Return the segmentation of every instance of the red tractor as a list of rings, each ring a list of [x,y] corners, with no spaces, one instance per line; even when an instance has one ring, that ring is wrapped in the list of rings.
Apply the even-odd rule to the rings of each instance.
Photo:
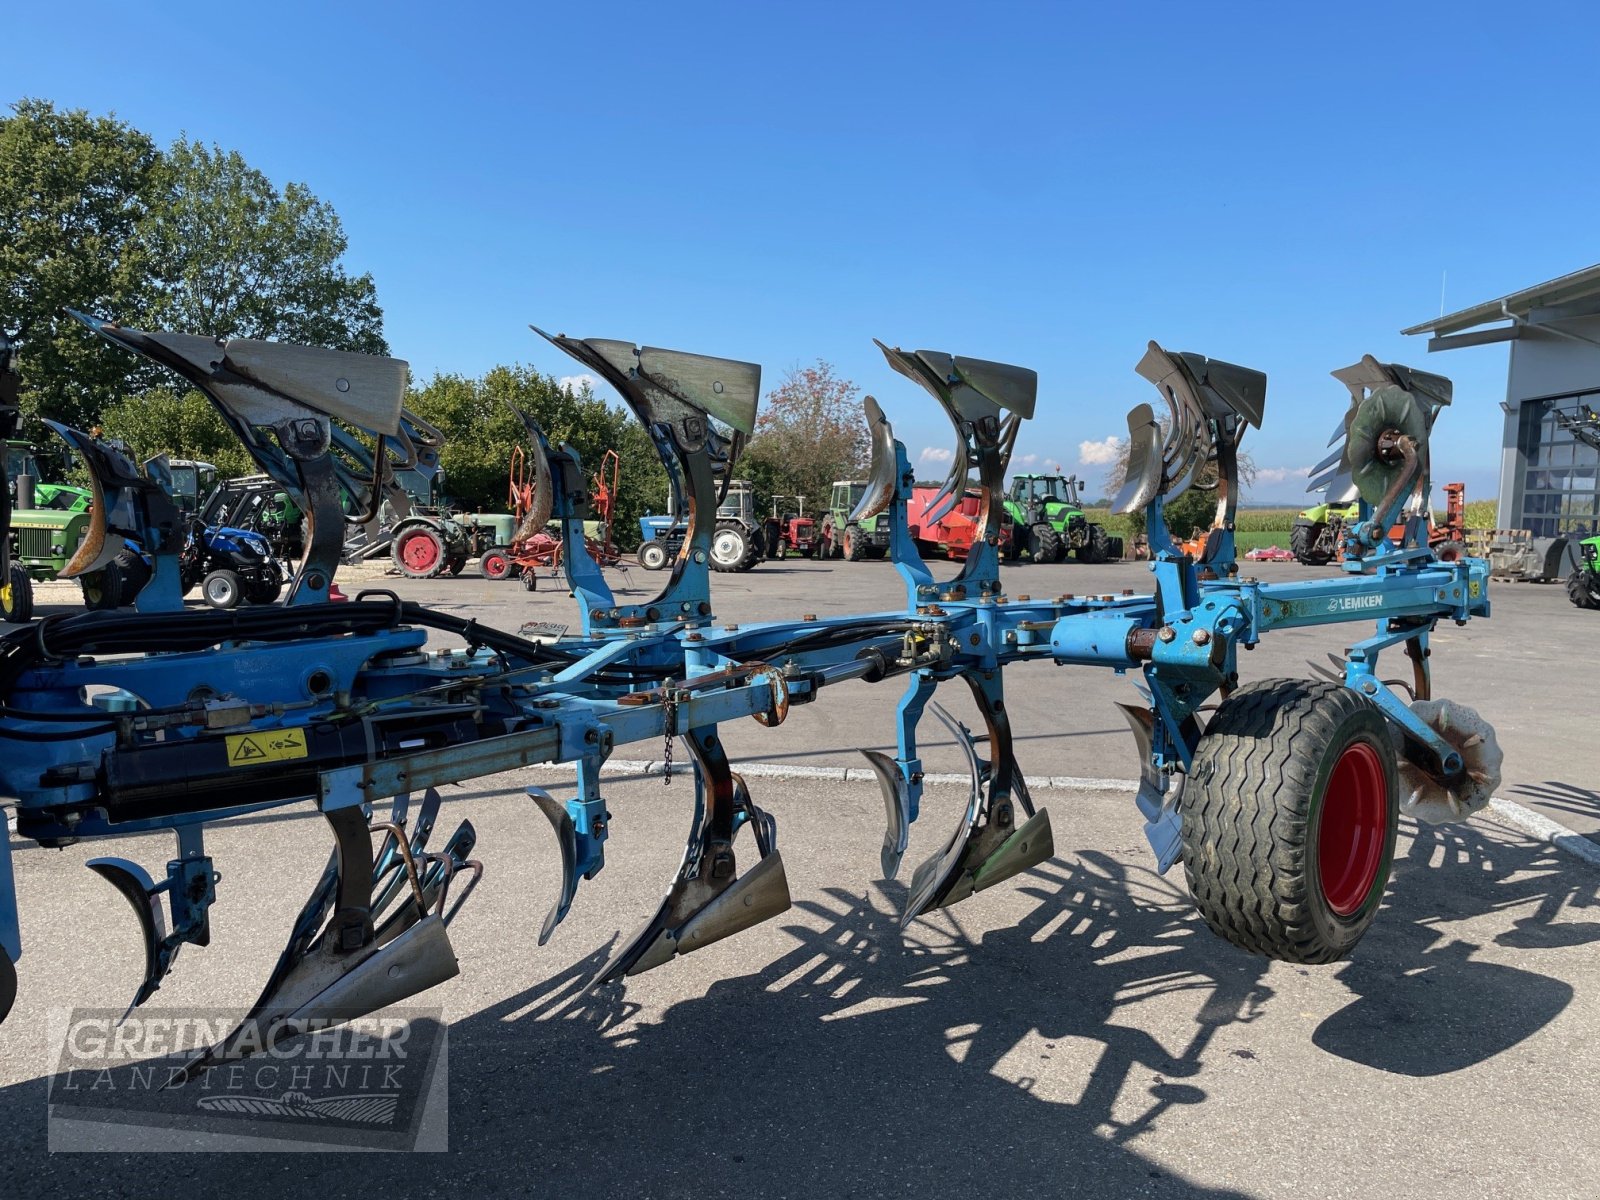
[[[518,532],[509,546],[492,546],[480,558],[480,571],[486,579],[497,580],[520,576],[527,591],[537,590],[537,570],[544,567],[555,573],[560,567],[563,548],[563,539],[546,528],[523,532],[522,527],[533,508],[535,487],[523,447],[513,447],[510,465],[509,499]],[[620,473],[620,459],[616,451],[608,450],[591,482],[591,502],[599,519],[585,521],[585,545],[592,558],[602,566],[616,566],[622,555],[612,539],[612,519]]]
[[[935,498],[941,489],[939,485],[917,483],[914,487],[907,511],[910,532],[923,555],[936,555],[959,561],[965,559],[980,532],[981,498],[979,491],[969,490],[938,522],[928,523],[927,514],[935,508]],[[1001,505],[999,552],[1003,558],[1007,557],[1014,533],[1012,520]]]
[[[816,523],[814,518],[804,514],[804,496],[792,496],[774,495],[772,516],[768,521],[769,550],[768,558],[783,558],[792,553],[802,557],[812,557],[816,546]],[[798,511],[780,511],[781,502],[792,498],[798,502]]]

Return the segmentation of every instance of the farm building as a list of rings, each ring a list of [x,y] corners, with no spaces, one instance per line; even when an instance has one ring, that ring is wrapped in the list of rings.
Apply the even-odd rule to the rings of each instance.
[[[1560,537],[1592,531],[1600,517],[1600,322],[1600,268],[1599,264],[1402,330],[1407,335],[1429,334],[1429,352],[1500,342],[1510,343],[1497,517],[1500,529],[1528,529],[1537,537]]]

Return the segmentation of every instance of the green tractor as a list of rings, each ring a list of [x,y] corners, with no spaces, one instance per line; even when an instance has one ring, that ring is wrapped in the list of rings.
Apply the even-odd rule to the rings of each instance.
[[[8,578],[0,582],[0,620],[21,624],[33,619],[33,583],[58,579],[90,530],[92,494],[90,490],[61,483],[32,482],[39,478],[38,456],[28,442],[6,441],[6,465],[11,504]],[[110,609],[119,606],[122,588],[118,565],[114,563],[79,578],[86,608],[93,610]]]
[[[1112,540],[1102,526],[1089,522],[1082,509],[1078,478],[1074,476],[1019,474],[1013,477],[1005,502],[1005,509],[1014,525],[1009,557],[1016,559],[1025,549],[1034,562],[1060,562],[1070,550],[1083,563],[1105,563],[1111,556]]]
[[[1346,506],[1325,502],[1299,513],[1290,531],[1290,549],[1299,562],[1306,565],[1321,566],[1333,561],[1337,553],[1338,541],[1344,525],[1355,522],[1359,517],[1359,502],[1353,502]]]
[[[1577,551],[1581,561],[1568,577],[1566,587],[1569,598],[1575,606],[1588,609],[1600,609],[1600,535],[1588,537],[1576,543]]]
[[[833,482],[829,508],[822,516],[818,529],[814,553],[815,557],[824,559],[842,557],[852,561],[885,558],[889,549],[889,520],[886,512],[855,523],[849,522],[849,517],[869,486],[867,481],[853,481],[837,481]]]

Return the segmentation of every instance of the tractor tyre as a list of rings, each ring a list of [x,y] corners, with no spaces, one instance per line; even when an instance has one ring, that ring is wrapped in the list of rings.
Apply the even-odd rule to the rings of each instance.
[[[5,585],[0,588],[0,620],[15,624],[24,624],[30,621],[33,615],[34,600],[32,580],[26,568],[19,563],[11,563]]]
[[[643,543],[637,553],[637,561],[644,570],[657,571],[664,569],[668,560],[668,555],[666,549],[659,541],[651,540]]]
[[[243,597],[243,585],[237,573],[227,568],[220,568],[207,574],[201,584],[202,595],[208,605],[215,609],[227,611],[235,608]]]
[[[1046,522],[1039,522],[1031,527],[1029,539],[1029,549],[1032,560],[1036,563],[1060,562],[1065,555],[1065,548],[1059,533]]]
[[[846,525],[843,542],[844,552],[844,557],[849,561],[855,562],[864,560],[867,556],[868,549],[864,535],[858,526],[854,524]]]
[[[124,607],[133,605],[137,596],[149,581],[153,573],[152,568],[140,554],[130,548],[125,547],[114,559],[122,575],[122,588],[119,605]]]
[[[1102,564],[1108,560],[1108,538],[1103,526],[1090,524],[1084,541],[1077,551],[1077,561],[1092,564]]]
[[[457,554],[447,558],[444,569],[451,577],[458,577],[465,566],[466,560],[465,554]]]
[[[750,537],[749,542],[749,548],[745,557],[741,564],[737,569],[742,572],[752,570],[765,559],[764,546],[761,540],[757,537]]]
[[[1467,551],[1465,546],[1461,541],[1452,539],[1435,544],[1432,548],[1437,559],[1442,562],[1454,562],[1459,561],[1467,557]]]
[[[1241,948],[1278,960],[1306,964],[1331,962],[1348,955],[1377,915],[1391,867],[1399,815],[1395,751],[1387,721],[1374,703],[1342,685],[1322,681],[1278,679],[1238,688],[1218,709],[1199,743],[1179,806],[1182,825],[1182,853],[1189,889],[1202,916],[1216,933]]]
[[[283,580],[280,573],[269,563],[253,577],[243,580],[244,600],[253,605],[269,605],[278,601],[283,589]]]
[[[120,567],[114,559],[100,570],[81,577],[80,584],[84,599],[85,608],[91,611],[108,611],[117,609],[122,601],[123,582]]]
[[[1023,550],[1021,538],[1013,525],[1009,538],[1003,544],[1001,553],[1004,561],[1013,563],[1019,561]]]
[[[405,576],[416,579],[436,578],[445,567],[448,555],[444,540],[437,531],[425,525],[410,525],[396,532],[391,548],[392,561]]]
[[[1584,609],[1600,609],[1600,573],[1587,568],[1580,568],[1571,573],[1566,580],[1566,589],[1568,597],[1575,606]]]
[[[749,569],[745,565],[751,549],[748,536],[743,528],[737,524],[730,522],[718,525],[713,533],[710,558],[713,571],[730,572]]]
[[[512,575],[512,565],[507,548],[500,546],[492,546],[480,557],[479,572],[484,578],[493,581],[503,581]]]
[[[1332,556],[1324,549],[1318,547],[1326,527],[1325,523],[1297,519],[1290,531],[1290,549],[1297,561],[1305,565],[1322,566],[1332,561]]]

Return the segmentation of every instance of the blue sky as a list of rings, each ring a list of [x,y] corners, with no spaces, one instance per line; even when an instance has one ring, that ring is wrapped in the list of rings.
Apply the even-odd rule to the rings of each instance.
[[[824,357],[882,401],[914,459],[950,441],[938,411],[883,363],[870,338],[1026,364],[1041,374],[1041,406],[1016,453],[1101,479],[1095,444],[1125,433],[1124,412],[1150,389],[1131,372],[1148,339],[1261,368],[1270,375],[1266,428],[1246,441],[1263,473],[1253,500],[1293,500],[1345,404],[1330,371],[1369,352],[1453,375],[1458,399],[1436,429],[1435,468],[1487,498],[1496,478],[1506,351],[1502,345],[1429,356],[1402,328],[1448,310],[1600,261],[1592,79],[1600,18],[1593,6],[1545,3],[1527,14],[1484,4],[947,4],[529,4],[21,5],[8,15],[0,49],[0,100],[30,95],[120,116],[165,142],[181,131],[237,150],[279,182],[303,181],[340,211],[350,238],[349,265],[376,275],[391,347],[424,375],[522,361],[564,376],[578,367],[532,337],[525,324],[760,361],[773,384],[787,367]]]

